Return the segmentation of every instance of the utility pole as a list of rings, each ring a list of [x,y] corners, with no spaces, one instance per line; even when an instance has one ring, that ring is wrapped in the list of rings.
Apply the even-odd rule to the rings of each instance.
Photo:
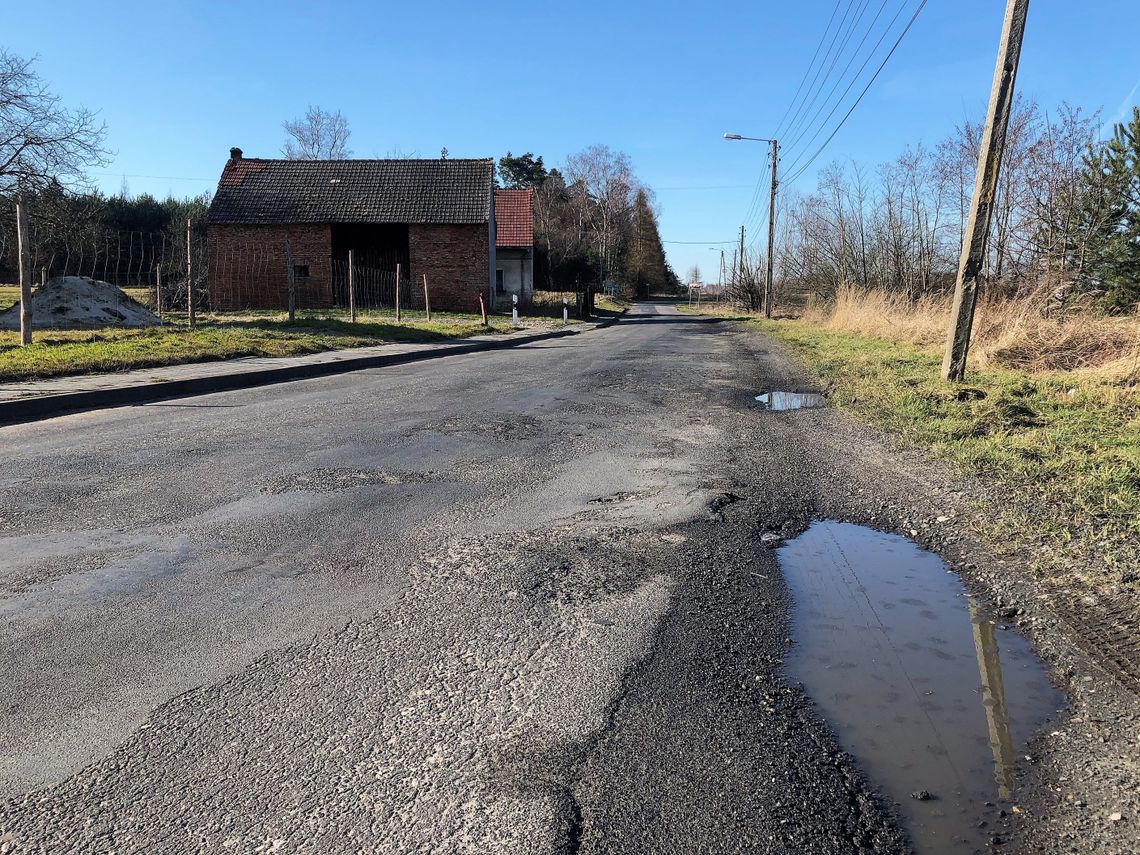
[[[941,376],[944,381],[961,381],[964,375],[979,282],[987,251],[988,238],[1015,87],[1015,81],[1029,4],[1029,0],[1007,0],[1006,10],[967,224],[959,264],[947,341]]]
[[[738,249],[739,261],[737,268],[738,276],[738,281],[745,279],[745,250],[744,246],[745,242],[745,226],[742,224],[740,228],[739,251]],[[753,304],[753,296],[752,289],[749,287],[749,310],[756,308]]]
[[[776,138],[770,141],[771,147],[771,184],[769,213],[767,262],[764,297],[764,311],[766,319],[772,318],[774,258],[776,198],[778,183],[777,177],[778,145]]]

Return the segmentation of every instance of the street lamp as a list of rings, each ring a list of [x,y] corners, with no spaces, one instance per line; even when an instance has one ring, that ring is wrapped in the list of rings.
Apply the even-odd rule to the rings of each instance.
[[[726,133],[722,136],[727,140],[744,140],[764,142],[769,143],[771,147],[771,187],[768,232],[768,251],[764,299],[764,307],[765,317],[770,319],[772,314],[773,286],[774,245],[775,233],[775,208],[778,183],[777,176],[778,144],[776,139],[761,138],[751,137],[733,133]]]

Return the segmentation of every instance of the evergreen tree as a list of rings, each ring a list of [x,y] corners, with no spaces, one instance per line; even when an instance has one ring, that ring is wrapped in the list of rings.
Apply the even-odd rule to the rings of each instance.
[[[1077,260],[1082,271],[1083,287],[1103,290],[1109,308],[1122,309],[1134,306],[1140,299],[1140,108],[1134,107],[1131,121],[1117,125],[1112,139],[1090,153],[1086,159],[1085,186],[1080,212],[1082,230],[1089,235],[1085,246],[1075,248],[1082,255]]]

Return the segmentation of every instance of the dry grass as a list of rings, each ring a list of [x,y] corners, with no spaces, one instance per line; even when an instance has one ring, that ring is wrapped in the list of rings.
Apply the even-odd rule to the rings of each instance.
[[[1129,386],[1140,384],[1140,320],[1136,317],[1110,317],[1079,310],[1063,312],[1049,307],[1049,297],[1044,295],[1015,300],[981,300],[975,314],[970,361],[977,368],[1013,368],[1032,374],[1072,372]],[[901,295],[879,290],[862,290],[849,287],[841,289],[833,304],[808,303],[802,317],[807,323],[829,329],[847,331],[884,340],[914,344],[924,349],[940,349],[944,343],[949,320],[950,298],[928,297],[913,303]]]

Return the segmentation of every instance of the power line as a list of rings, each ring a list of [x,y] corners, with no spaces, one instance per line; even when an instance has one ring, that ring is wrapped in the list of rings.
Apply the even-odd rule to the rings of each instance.
[[[784,136],[789,137],[798,132],[805,126],[809,127],[814,118],[811,113],[816,102],[832,75],[838,63],[842,58],[851,39],[865,14],[869,0],[864,0],[855,16],[850,23],[824,75],[810,100],[804,100],[804,111],[798,123],[793,123],[787,130]],[[840,79],[859,51],[857,47],[848,65],[840,75]]]
[[[836,0],[834,8],[823,33],[809,62],[791,101],[777,124],[774,135],[778,137],[784,121],[787,117],[796,101],[813,66],[833,21],[840,7],[841,0]],[[761,186],[758,181],[757,187]]]
[[[823,111],[831,101],[833,95],[846,76],[868,38],[874,30],[889,0],[883,1],[859,43],[855,48],[843,69],[835,80],[820,106],[813,116],[802,124],[797,133],[787,144],[787,148],[790,153],[810,131]],[[837,104],[841,102],[878,50],[884,39],[891,30],[906,4],[904,0],[870,52],[844,91],[839,97]],[[822,121],[825,125],[838,105],[832,107],[832,112]],[[792,136],[790,130],[788,136]]]
[[[921,0],[914,13],[869,81],[850,108],[835,128],[823,143],[800,169],[791,176],[784,179],[785,183],[795,181],[818,157],[840,130],[862,100],[917,19],[928,0]],[[797,164],[793,163],[791,169]]]
[[[690,245],[734,245],[738,242],[734,240],[724,241],[686,241],[662,240],[661,243],[667,244]]]

